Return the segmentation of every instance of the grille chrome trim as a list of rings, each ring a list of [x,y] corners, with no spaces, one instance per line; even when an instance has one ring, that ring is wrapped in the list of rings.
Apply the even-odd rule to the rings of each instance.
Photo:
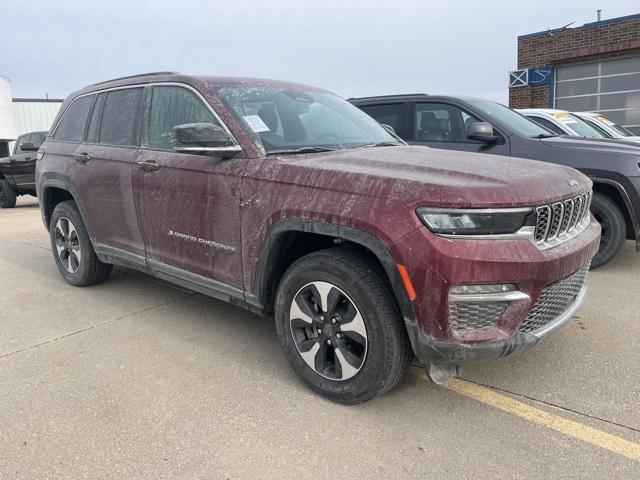
[[[589,211],[592,195],[592,190],[584,193],[552,204],[536,207],[536,223],[534,240],[537,246],[542,250],[548,249],[574,237],[585,229],[588,225],[590,221]]]

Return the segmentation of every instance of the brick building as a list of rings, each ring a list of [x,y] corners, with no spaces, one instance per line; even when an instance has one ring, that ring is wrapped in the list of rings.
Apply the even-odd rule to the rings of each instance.
[[[518,70],[510,73],[509,92],[509,103],[512,108],[557,108],[575,111],[596,111],[605,113],[609,118],[626,127],[637,135],[640,135],[640,14],[588,23],[580,27],[551,30],[518,36]]]

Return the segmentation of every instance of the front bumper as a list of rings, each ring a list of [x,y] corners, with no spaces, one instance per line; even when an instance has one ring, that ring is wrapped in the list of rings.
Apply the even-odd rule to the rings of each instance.
[[[407,269],[418,295],[413,304],[416,319],[404,318],[414,352],[425,367],[432,365],[456,365],[476,359],[502,357],[532,346],[567,322],[583,303],[587,289],[582,284],[573,302],[544,325],[531,331],[520,329],[545,289],[572,276],[589,264],[599,245],[600,225],[592,219],[588,227],[579,235],[549,250],[540,250],[527,240],[482,240],[446,239],[434,235],[426,229],[420,229],[394,244],[394,255]],[[450,323],[449,302],[449,291],[452,286],[463,284],[490,284],[494,283],[514,283],[525,298],[511,303],[500,320],[491,326],[462,332],[456,331]],[[419,255],[415,247],[420,244],[428,246]]]
[[[587,288],[583,287],[580,291],[574,303],[564,312],[539,330],[525,333],[517,332],[508,338],[495,341],[487,341],[475,343],[445,342],[432,340],[427,342],[416,328],[409,333],[414,348],[414,352],[424,365],[431,364],[461,364],[472,360],[503,357],[524,349],[532,347],[545,337],[558,329],[571,319],[581,306],[586,298]]]

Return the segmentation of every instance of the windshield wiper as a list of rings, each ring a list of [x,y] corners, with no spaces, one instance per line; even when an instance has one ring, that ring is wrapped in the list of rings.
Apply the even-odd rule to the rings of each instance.
[[[561,136],[557,134],[549,134],[541,133],[531,138],[539,139],[550,138]]]
[[[365,144],[360,146],[357,148],[370,147],[374,148],[377,147],[398,146],[404,145],[403,144],[403,143],[395,141],[382,141],[377,143]]]
[[[317,153],[335,151],[336,149],[329,148],[323,147],[303,147],[296,149],[288,149],[274,150],[267,153],[267,155],[289,155],[298,154],[313,153]]]

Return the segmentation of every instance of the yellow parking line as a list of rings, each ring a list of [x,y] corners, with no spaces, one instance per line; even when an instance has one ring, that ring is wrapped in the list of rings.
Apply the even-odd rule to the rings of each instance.
[[[489,388],[457,378],[453,378],[443,385],[445,388],[535,423],[581,440],[588,443],[640,462],[640,443],[628,440],[547,412],[523,403]],[[410,371],[414,375],[424,378],[424,370],[412,366]]]

